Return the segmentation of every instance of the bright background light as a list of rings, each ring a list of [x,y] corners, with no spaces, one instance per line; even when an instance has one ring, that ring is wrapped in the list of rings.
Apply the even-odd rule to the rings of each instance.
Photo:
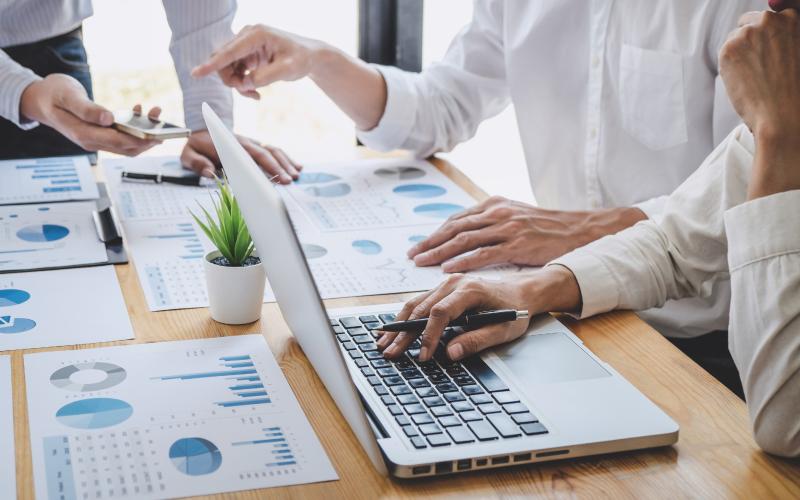
[[[183,123],[181,95],[168,50],[170,33],[161,2],[157,0],[140,0],[133,2],[118,0],[94,1],[95,15],[84,24],[85,41],[93,73],[96,100],[111,109],[126,109],[137,103],[162,106],[164,119]],[[307,79],[297,82],[275,84],[263,90],[261,101],[255,101],[234,95],[235,125],[237,132],[280,147],[302,162],[347,158],[351,155],[355,139],[353,123]],[[513,112],[510,107],[500,115],[482,124],[475,137],[442,156],[449,159],[489,193],[530,201],[532,197]],[[306,36],[324,40],[354,55],[357,51],[358,16],[356,0],[240,0],[233,32],[248,24],[263,23]],[[423,61],[427,65],[443,56],[451,40],[471,18],[473,4],[465,0],[426,0],[424,6]],[[153,154],[177,154],[183,144],[177,141],[169,141],[153,150]]]

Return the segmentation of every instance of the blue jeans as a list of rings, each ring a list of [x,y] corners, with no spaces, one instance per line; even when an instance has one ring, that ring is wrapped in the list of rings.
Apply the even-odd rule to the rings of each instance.
[[[81,27],[70,33],[33,43],[3,48],[10,58],[42,77],[55,73],[62,73],[73,77],[85,87],[90,98],[93,98],[91,76],[82,39]],[[7,120],[0,118],[0,159],[87,154],[89,153],[53,129],[43,125],[26,131]]]

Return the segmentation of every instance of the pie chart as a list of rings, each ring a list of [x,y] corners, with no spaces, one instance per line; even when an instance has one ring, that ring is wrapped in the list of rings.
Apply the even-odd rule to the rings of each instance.
[[[410,184],[394,187],[393,192],[401,196],[412,198],[431,198],[440,196],[446,193],[446,189],[440,186],[429,184]]]
[[[345,183],[336,183],[320,186],[310,186],[305,188],[305,192],[312,196],[321,197],[339,197],[347,195],[351,190],[350,185]]]
[[[431,203],[429,204],[420,205],[414,208],[414,212],[420,215],[432,218],[441,219],[445,219],[456,213],[464,210],[464,207],[456,204],[446,203]]]
[[[7,307],[21,304],[25,302],[31,298],[30,294],[24,290],[14,289],[4,289],[0,291],[0,307]]]
[[[341,178],[332,174],[321,172],[302,172],[294,183],[299,184],[313,184],[330,182],[335,180],[339,180]]]
[[[69,233],[69,229],[61,225],[49,224],[45,224],[41,225],[32,225],[24,227],[16,232],[17,237],[24,241],[31,242],[50,242],[59,240],[65,238]]]
[[[108,398],[91,398],[73,402],[61,407],[56,413],[56,419],[61,423],[69,427],[80,429],[96,429],[108,427],[124,422],[133,414],[133,408],[126,402],[118,399]]]
[[[78,363],[66,366],[57,370],[51,375],[50,380],[53,385],[63,389],[81,392],[87,392],[103,390],[115,386],[124,381],[127,375],[125,369],[115,364],[104,362],[88,362],[86,363]]]
[[[408,241],[411,243],[418,243],[425,240],[428,237],[424,235],[411,235],[413,236],[409,236]]]
[[[7,316],[0,316],[0,335],[7,334],[12,334],[23,333],[31,330],[36,327],[36,321],[26,318],[15,317],[6,315]]]
[[[326,255],[327,251],[324,247],[314,244],[302,244],[303,251],[307,259],[313,259],[320,258]]]
[[[221,466],[222,458],[222,454],[216,445],[205,439],[197,437],[179,439],[173,443],[169,450],[169,458],[178,470],[184,474],[192,476],[206,475],[215,472]]]
[[[359,252],[365,255],[375,255],[379,254],[382,250],[381,245],[376,242],[369,240],[356,240],[352,242],[352,247]]]
[[[426,175],[424,170],[417,167],[403,166],[398,167],[393,167],[379,168],[374,172],[376,176],[386,179],[393,180],[411,180],[420,178]]]

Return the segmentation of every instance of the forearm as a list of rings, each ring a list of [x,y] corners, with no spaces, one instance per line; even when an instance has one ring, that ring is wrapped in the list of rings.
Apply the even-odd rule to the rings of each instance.
[[[583,212],[577,212],[580,216],[580,221],[577,226],[575,242],[575,248],[578,248],[606,236],[615,234],[634,225],[639,222],[649,218],[641,209],[634,207],[622,207]]]
[[[9,57],[4,51],[0,50],[0,116],[23,128],[30,128],[38,124],[30,117],[25,115],[21,109],[24,92],[31,84],[42,79],[28,69],[21,66]]]
[[[377,126],[383,114],[386,105],[387,95],[386,85],[380,72],[362,61],[328,45],[324,44],[314,51],[311,70],[309,76],[355,123],[360,130],[369,130]]]

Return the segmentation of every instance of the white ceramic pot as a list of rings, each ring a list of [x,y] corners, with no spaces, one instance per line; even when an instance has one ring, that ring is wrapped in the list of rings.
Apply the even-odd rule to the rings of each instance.
[[[242,267],[230,267],[213,264],[211,260],[221,256],[220,251],[212,251],[205,256],[204,264],[210,313],[214,320],[221,323],[234,325],[252,323],[260,318],[266,279],[265,269],[260,261],[257,265]]]

